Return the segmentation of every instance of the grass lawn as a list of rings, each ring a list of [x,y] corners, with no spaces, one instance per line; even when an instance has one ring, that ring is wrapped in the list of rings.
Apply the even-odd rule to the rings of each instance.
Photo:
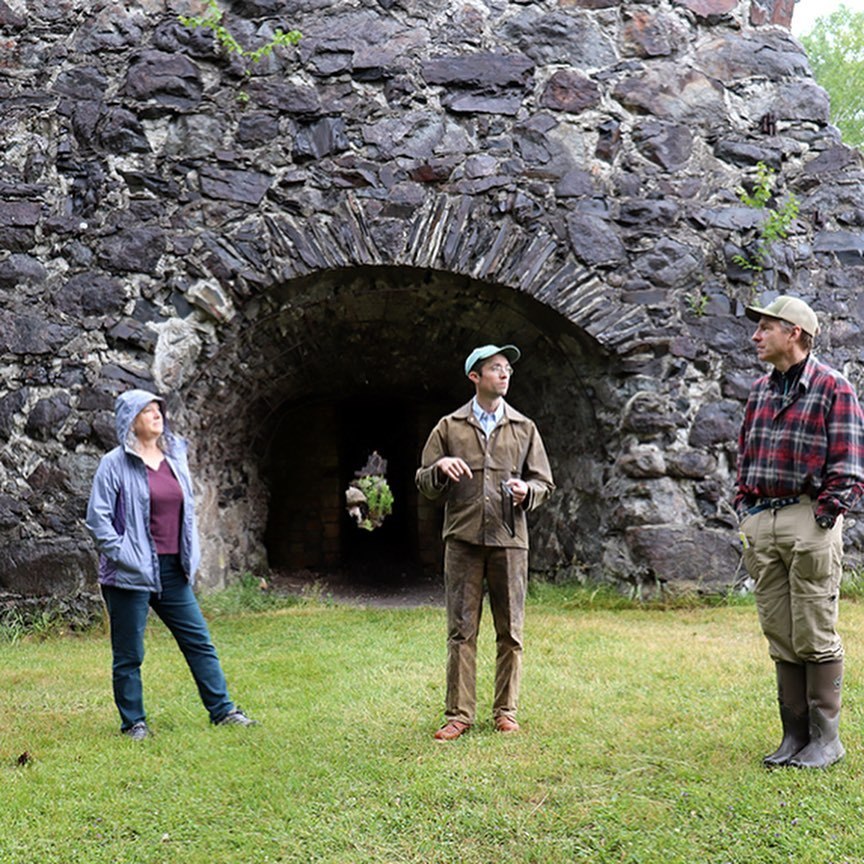
[[[363,610],[320,603],[212,618],[211,626],[235,699],[263,724],[255,729],[210,728],[180,655],[161,624],[150,624],[144,670],[149,719],[156,737],[139,744],[120,737],[110,691],[108,641],[103,634],[0,643],[0,864],[114,864],[258,862],[521,862],[654,862],[692,864],[825,863],[864,862],[864,749],[862,718],[864,604],[844,601],[840,618],[849,656],[843,729],[848,758],[827,772],[765,771],[759,760],[780,741],[773,676],[752,605],[672,611],[587,609],[569,604],[566,589],[544,589],[529,605],[521,718],[525,732],[505,737],[493,731],[490,715],[494,644],[487,610],[482,631],[478,726],[457,742],[441,744],[430,737],[440,721],[444,684],[444,619],[440,609]],[[16,764],[26,750],[29,764]]]

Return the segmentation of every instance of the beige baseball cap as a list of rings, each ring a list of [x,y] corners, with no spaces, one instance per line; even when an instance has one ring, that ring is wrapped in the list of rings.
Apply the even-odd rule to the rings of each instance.
[[[813,338],[819,331],[819,327],[817,315],[808,304],[799,298],[788,296],[780,296],[766,307],[750,306],[746,307],[746,314],[749,319],[757,322],[763,316],[779,319],[798,326]]]

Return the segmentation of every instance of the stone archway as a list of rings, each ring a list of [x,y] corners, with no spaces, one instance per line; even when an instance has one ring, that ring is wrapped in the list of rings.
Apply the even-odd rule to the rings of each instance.
[[[549,446],[560,491],[535,528],[534,568],[551,572],[597,558],[601,507],[602,466],[608,458],[593,395],[614,364],[614,358],[582,330],[527,294],[453,274],[421,268],[364,266],[322,272],[276,286],[239,309],[233,321],[220,329],[219,340],[187,369],[177,398],[178,419],[197,443],[195,461],[202,492],[201,520],[209,551],[205,568],[212,581],[258,562],[297,570],[365,566],[435,569],[439,559],[437,509],[419,500],[412,483],[420,449],[437,416],[467,400],[471,392],[460,363],[472,346],[497,339],[517,342],[524,352],[510,398],[540,423]],[[361,536],[345,514],[341,496],[348,481],[373,448],[390,460],[389,480],[399,501],[395,515],[376,537]]]

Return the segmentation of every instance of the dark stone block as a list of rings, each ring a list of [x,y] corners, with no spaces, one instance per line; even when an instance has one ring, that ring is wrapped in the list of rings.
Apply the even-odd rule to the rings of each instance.
[[[24,541],[0,547],[0,587],[5,591],[27,597],[51,595],[61,597],[73,594],[94,581],[96,570],[96,553],[81,551],[71,540],[40,540],[36,541]]]
[[[34,229],[30,228],[10,228],[0,227],[0,249],[4,249],[11,252],[26,252],[32,249],[36,244],[36,234]]]
[[[532,6],[508,19],[501,30],[506,40],[513,43],[526,55],[537,64],[566,64],[578,68],[605,68],[615,63],[618,58],[614,45],[599,23],[589,16],[575,10],[560,9],[549,12],[544,12]]]
[[[68,477],[64,471],[55,465],[42,461],[36,467],[25,479],[29,486],[34,490],[43,492],[62,491],[68,482]]]
[[[0,28],[5,30],[16,31],[22,30],[27,26],[28,20],[25,16],[21,15],[12,9],[4,0],[0,0]]]
[[[613,161],[619,149],[621,141],[620,123],[614,120],[608,120],[598,126],[598,138],[595,150],[595,154],[597,158],[610,163]]]
[[[162,229],[149,227],[135,227],[107,237],[103,242],[99,251],[99,258],[110,270],[122,272],[132,272],[153,273],[159,260],[166,248],[166,240]]]
[[[302,161],[312,159],[319,159],[327,155],[344,151],[348,149],[350,145],[345,133],[345,122],[343,118],[327,117],[309,124],[300,124],[294,140],[293,155],[295,160]]]
[[[590,266],[619,264],[626,259],[626,251],[622,240],[611,224],[606,220],[597,216],[581,213],[573,213],[567,218],[568,234],[572,248],[579,259]]]
[[[693,422],[689,438],[689,442],[692,447],[708,447],[719,444],[726,444],[736,442],[743,416],[743,410],[741,404],[736,401],[722,401],[706,404],[700,407]]]
[[[674,4],[687,8],[699,18],[711,23],[716,23],[730,13],[738,4],[738,0],[673,0]]]
[[[110,347],[119,348],[129,346],[152,353],[156,347],[157,335],[153,330],[133,319],[126,318],[120,321],[105,332]]]
[[[210,30],[203,28],[189,28],[182,24],[175,18],[171,17],[162,21],[157,24],[153,34],[153,47],[168,54],[185,53],[195,57],[212,59],[215,54],[214,36]]]
[[[151,148],[143,128],[137,116],[130,111],[120,108],[112,108],[103,116],[98,125],[98,132],[100,143],[106,149],[117,154],[136,153],[149,153]]]
[[[256,146],[265,144],[275,140],[279,132],[278,119],[272,115],[263,113],[253,113],[242,116],[238,125],[237,139],[243,146]]]
[[[646,121],[634,129],[633,140],[639,150],[646,158],[669,171],[675,171],[689,161],[693,150],[693,135],[686,126],[656,121]]]
[[[555,191],[556,196],[563,198],[566,197],[584,197],[593,195],[596,190],[591,174],[580,169],[573,169],[563,176],[556,184]]]
[[[27,513],[28,509],[25,503],[18,498],[3,494],[0,494],[0,529],[5,529],[14,528],[21,524]]]
[[[492,114],[510,116],[515,116],[521,107],[523,98],[521,95],[509,95],[503,94],[489,95],[474,93],[452,93],[445,95],[442,99],[442,105],[452,112],[462,114]]]
[[[38,401],[30,412],[26,422],[25,430],[27,434],[38,440],[48,440],[57,437],[59,430],[71,412],[70,400],[68,394],[58,394]]]
[[[735,165],[743,167],[756,166],[760,161],[775,171],[781,170],[783,152],[777,148],[752,142],[729,139],[720,139],[713,150],[718,158]]]
[[[554,110],[578,114],[597,105],[600,99],[600,93],[598,85],[585,75],[579,72],[571,70],[558,70],[551,76],[544,89],[540,99],[540,105]]]
[[[466,88],[501,88],[526,86],[534,69],[534,64],[529,58],[519,54],[475,53],[477,54],[442,56],[425,60],[421,67],[423,76],[427,83]]]
[[[26,227],[30,228],[38,224],[42,211],[42,206],[39,202],[23,201],[0,201],[0,226],[9,227]]]
[[[622,32],[623,43],[630,53],[643,58],[670,56],[683,42],[685,38],[678,18],[661,12],[637,10],[637,8],[626,22]]]
[[[862,155],[857,151],[847,146],[832,146],[825,150],[817,156],[806,163],[805,172],[811,175],[817,175],[821,178],[844,171],[853,166],[860,166],[862,162]]]
[[[80,411],[114,410],[114,398],[110,393],[89,387],[85,387],[80,391],[77,406]]]
[[[14,418],[23,408],[26,402],[27,396],[27,390],[26,389],[14,390],[0,398],[0,436],[4,439],[8,440],[14,428]]]
[[[53,353],[76,334],[76,328],[55,324],[38,314],[18,313],[0,310],[0,353],[7,352],[25,355],[39,355]]]
[[[791,28],[796,0],[753,0],[750,12],[750,22],[755,26],[770,24]]]
[[[138,368],[131,370],[112,363],[102,365],[100,372],[100,376],[108,382],[118,382],[129,387],[152,390],[153,384],[153,380],[152,375],[148,369]],[[120,389],[127,389],[126,386]]]
[[[693,450],[686,450],[682,451],[671,451],[666,453],[666,466],[670,476],[693,479],[703,479],[714,472],[717,468],[717,460],[709,454]]]
[[[835,255],[844,266],[855,266],[864,264],[864,233],[844,231],[822,231],[815,236],[814,251],[818,253],[829,253]]]
[[[162,106],[183,110],[188,110],[197,106],[201,99],[203,89],[198,68],[192,60],[180,54],[170,54],[165,52],[148,50],[144,51],[135,58],[129,68],[124,87],[125,94],[140,101],[154,100]]]
[[[0,262],[0,288],[14,288],[29,285],[39,284],[45,281],[47,273],[44,267],[36,258],[26,254],[14,253]]]
[[[70,97],[78,101],[85,101],[89,100],[100,101],[104,96],[108,83],[102,72],[96,66],[82,66],[71,69],[63,70],[58,76],[52,88],[54,92]]]
[[[740,556],[731,532],[693,527],[671,527],[659,525],[632,527],[625,532],[626,541],[635,560],[648,568],[650,574],[649,581],[658,580],[685,586],[713,588],[731,583],[739,565]]]
[[[740,35],[726,31],[722,37],[705,41],[697,50],[696,56],[699,65],[709,76],[728,85],[740,80],[745,80],[758,76],[777,82],[789,79],[807,79],[810,74],[809,65],[805,54],[790,34],[778,30],[755,33],[744,33]]]
[[[724,397],[735,399],[745,403],[756,376],[736,370],[731,370],[724,374],[721,383],[721,391]]]
[[[259,204],[266,194],[272,180],[270,175],[252,171],[222,169],[211,165],[201,167],[200,178],[202,192],[209,198],[225,200],[255,205]]]
[[[640,256],[636,263],[636,271],[649,282],[668,287],[690,284],[703,270],[701,250],[669,238],[664,237],[657,241],[652,250]]]
[[[57,308],[70,315],[76,315],[82,313],[86,315],[101,315],[121,311],[126,301],[126,295],[122,283],[97,271],[78,274],[67,281],[63,287],[58,290],[54,297],[54,302]]]
[[[641,226],[654,224],[670,226],[675,222],[679,213],[679,206],[673,201],[666,200],[644,199],[636,200],[628,199],[621,201],[618,214],[615,221],[622,225],[629,226]]]
[[[704,74],[699,69],[683,69],[671,62],[656,65],[644,74],[625,79],[615,86],[612,96],[628,109],[639,114],[652,114],[658,117],[675,121],[712,125],[725,113],[724,90],[719,81]]]
[[[105,411],[98,414],[92,419],[92,431],[97,444],[104,450],[109,450],[117,445],[117,439],[114,413]]]

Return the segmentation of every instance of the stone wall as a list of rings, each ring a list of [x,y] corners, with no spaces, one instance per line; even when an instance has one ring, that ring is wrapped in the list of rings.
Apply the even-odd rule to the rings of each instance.
[[[253,66],[223,54],[208,32],[182,27],[176,15],[201,12],[201,1],[0,0],[0,547],[0,589],[16,594],[74,593],[93,580],[93,556],[81,519],[98,455],[114,444],[111,408],[117,392],[139,385],[170,393],[171,420],[192,439],[206,554],[202,581],[216,587],[238,571],[265,567],[273,536],[297,538],[304,524],[323,527],[304,566],[329,566],[351,527],[335,519],[330,488],[360,451],[388,440],[396,479],[409,477],[434,411],[468,399],[459,359],[480,341],[513,340],[526,351],[511,388],[513,403],[539,420],[560,489],[536,523],[532,567],[547,573],[621,579],[636,587],[672,582],[725,586],[736,578],[739,557],[727,502],[735,466],[735,436],[749,384],[757,373],[742,306],[787,290],[807,298],[823,317],[818,352],[861,385],[860,294],[864,216],[860,155],[842,146],[800,45],[788,34],[792,0],[547,0],[543,2],[384,0],[225,0],[227,26],[250,48],[266,42],[277,27],[302,29],[304,41]],[[735,265],[733,256],[752,254],[760,213],[742,206],[735,189],[753,182],[759,161],[776,170],[778,195],[798,195],[801,214],[759,278]],[[404,528],[406,556],[429,563],[431,515],[412,499]],[[339,435],[299,434],[306,418],[339,417]],[[863,535],[851,519],[846,542],[860,551]]]

